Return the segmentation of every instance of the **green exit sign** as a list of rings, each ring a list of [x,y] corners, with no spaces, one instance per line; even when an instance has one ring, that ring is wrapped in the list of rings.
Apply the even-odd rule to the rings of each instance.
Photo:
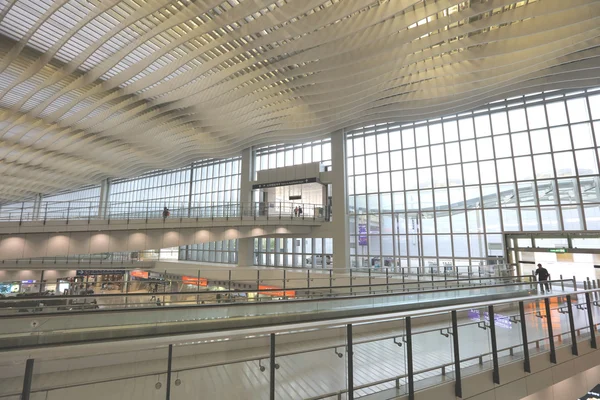
[[[566,249],[562,248],[557,248],[553,249],[549,249],[549,252],[558,253],[565,253],[567,252]]]

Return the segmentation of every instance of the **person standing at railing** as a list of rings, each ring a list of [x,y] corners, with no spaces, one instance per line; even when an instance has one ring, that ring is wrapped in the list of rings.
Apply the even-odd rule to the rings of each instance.
[[[165,219],[170,216],[170,212],[168,208],[167,207],[166,205],[163,210],[163,219]]]
[[[294,216],[297,217],[298,217],[299,209],[299,208],[297,205],[294,210]]]
[[[548,292],[550,292],[550,286],[548,282],[549,274],[547,270],[548,269],[543,268],[541,264],[539,264],[541,263],[537,264],[537,268],[535,273],[538,278],[539,283],[542,294],[546,293],[545,292],[544,289]]]
[[[302,206],[299,206],[298,209],[298,217],[302,217],[303,211]]]

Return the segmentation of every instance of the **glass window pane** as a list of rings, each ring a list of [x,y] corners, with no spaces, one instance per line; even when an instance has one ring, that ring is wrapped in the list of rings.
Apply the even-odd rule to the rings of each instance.
[[[466,216],[465,211],[461,211],[459,212],[453,212],[451,216],[452,224],[452,229],[454,233],[467,233]]]
[[[496,176],[495,161],[485,161],[479,163],[481,182],[482,184],[491,183],[496,183]]]
[[[484,208],[495,208],[499,206],[499,201],[497,187],[496,185],[486,185],[482,187],[482,199]]]
[[[364,141],[362,137],[358,137],[360,138],[355,138],[353,139],[354,145],[354,155],[360,155],[364,154]]]
[[[559,196],[561,204],[573,204],[580,203],[579,188],[576,179],[560,179],[556,182],[558,183],[558,188]]]
[[[532,206],[537,204],[537,200],[536,197],[537,193],[534,182],[520,182],[518,184],[519,204],[522,206],[528,206],[528,205]]]
[[[409,149],[403,151],[404,167],[405,169],[414,168],[417,166],[416,163],[415,149]]]
[[[392,190],[397,191],[404,190],[404,180],[402,171],[395,171],[391,173],[392,186]]]
[[[591,111],[592,115],[592,119],[600,119],[600,95],[594,95],[588,97],[589,104]]]
[[[479,174],[478,170],[477,163],[465,163],[464,165],[463,163],[464,170],[463,168],[464,176],[464,184],[468,185],[472,185],[479,184]]]
[[[445,145],[445,150],[446,148],[445,155],[446,153],[447,163],[450,164],[458,163],[461,161],[460,148],[458,142],[453,142],[455,143],[449,143]]]
[[[358,175],[359,174],[363,174],[366,172],[365,169],[365,157],[363,156],[357,156],[359,157],[354,157],[354,173]]]
[[[414,134],[414,130],[412,129],[403,129],[402,132],[402,145],[404,149],[415,147]]]
[[[453,235],[454,252],[454,256],[457,257],[468,257],[469,255],[468,248],[467,235]]]
[[[571,99],[567,101],[567,107],[569,116],[569,120],[571,124],[579,122],[587,121],[590,119],[589,116],[586,99],[584,98],[577,98],[575,99]]]
[[[367,193],[374,193],[378,192],[378,183],[377,174],[371,174],[366,176],[367,188]],[[359,193],[358,190],[357,193]]]
[[[477,159],[476,147],[475,142],[474,140],[469,140],[465,141],[461,141],[461,153],[463,162],[476,161]]]
[[[549,124],[550,126],[554,126],[563,125],[568,123],[565,105],[563,101],[551,103],[546,104],[547,113]]]
[[[520,132],[522,133],[513,134],[511,135],[512,139],[513,152],[514,156],[526,155],[531,154],[531,152],[528,132]]]
[[[520,231],[520,225],[518,215],[518,209],[510,209],[504,208],[502,211],[504,231]]]
[[[377,151],[376,144],[376,137],[372,135],[370,136],[366,136],[365,139],[365,153],[367,154],[374,153]]]
[[[389,193],[382,193],[384,194],[380,194],[380,204],[381,212],[392,212],[392,205],[391,194]]]
[[[552,205],[558,203],[558,198],[554,180],[549,180],[545,181],[537,181],[538,193],[538,200],[540,205]]]
[[[582,195],[582,199],[584,203],[591,203],[600,202],[600,177],[597,176],[593,177],[583,177],[580,179],[580,183]]]
[[[575,150],[576,149],[589,148],[594,146],[594,142],[590,123],[584,123],[571,126],[572,137]]]
[[[429,126],[429,130],[430,142],[432,144],[443,143],[443,131],[441,122],[436,124],[433,124]]]
[[[552,148],[553,152],[565,150],[569,150],[572,148],[571,143],[571,138],[569,129],[566,125],[562,127],[552,128],[550,131],[552,142]]]
[[[490,136],[491,134],[490,120],[488,115],[484,114],[476,117],[474,119],[476,135],[478,137]]]
[[[444,187],[448,186],[446,178],[446,168],[443,166],[439,166],[441,167],[436,167],[432,168],[433,182],[433,187]]]
[[[445,159],[444,144],[439,144],[441,145],[437,145],[431,146],[431,161],[432,165],[444,165],[445,163]]]
[[[558,211],[558,207],[541,207],[540,212],[541,213],[542,229],[545,231],[556,231],[561,229],[560,224]]]
[[[381,172],[389,171],[390,169],[389,157],[389,153],[381,153],[377,155],[378,167],[378,171]]]
[[[527,107],[527,116],[529,125],[529,129],[535,129],[542,128],[547,126],[546,119],[545,110],[543,105],[539,105],[537,106],[533,106]]]
[[[521,181],[534,179],[534,175],[533,171],[532,160],[530,156],[524,157],[518,157],[514,159],[515,165],[515,169],[517,176],[517,181]]]
[[[531,141],[532,149],[534,154],[546,153],[551,151],[550,143],[549,139],[548,130],[546,129],[541,129],[539,130],[531,131],[530,136],[531,134]]]
[[[536,208],[521,208],[521,218],[523,227],[522,231],[536,231],[540,230],[538,216]]]
[[[377,172],[377,155],[375,154],[370,154],[365,157],[366,171],[368,173],[373,173]]]
[[[418,166],[421,167],[426,167],[431,165],[430,159],[429,148],[430,147],[419,147],[421,148],[417,148],[417,158]]]
[[[415,128],[416,147],[417,146],[425,146],[429,144],[428,129],[426,125]]]
[[[500,193],[499,193],[501,205],[504,207],[512,207],[517,205],[517,198],[516,194],[515,185],[511,183],[512,184],[503,184],[499,185],[499,189]]]
[[[477,146],[478,156],[479,160],[484,160],[493,159],[494,157],[493,147],[491,138],[484,138],[480,139],[477,139]],[[433,161],[436,158],[432,155]]]
[[[457,141],[458,139],[458,130],[457,121],[449,121],[443,123],[444,135],[445,141],[448,142]]]
[[[538,155],[534,156],[535,171],[537,179],[543,179],[550,178],[554,177],[554,171],[552,157],[550,154],[545,154],[543,155]]]
[[[498,182],[509,182],[515,180],[514,174],[513,161],[512,159],[504,159],[496,161],[496,168],[498,175]]]
[[[513,109],[508,112],[509,116],[510,126],[511,132],[516,132],[523,131],[527,129],[527,123],[524,109],[520,108],[521,109]]]
[[[462,173],[462,169],[460,164],[456,165],[447,166],[449,186],[458,186],[463,184]]]
[[[380,152],[386,152],[389,150],[388,143],[388,137],[387,133],[383,133],[378,135],[377,136],[377,151]]]
[[[501,232],[500,214],[498,209],[484,209],[485,223],[485,232]]]
[[[415,169],[411,169],[413,170],[408,170],[404,171],[405,177],[404,179],[405,189],[412,190],[410,189],[415,189],[419,186],[418,185],[417,173]]]
[[[564,230],[583,230],[583,220],[580,206],[561,206],[564,228]],[[588,229],[591,229],[588,225]]]
[[[419,188],[431,188],[432,186],[431,173],[431,169],[429,168],[422,168],[418,170],[419,180]]]
[[[491,113],[491,121],[493,133],[495,135],[504,134],[509,132],[508,120],[506,112]]]
[[[499,136],[494,136],[494,146],[497,159],[498,158],[511,157],[512,155],[511,144],[509,135],[503,135]]]
[[[389,133],[390,149],[391,150],[397,150],[401,149],[401,136],[399,131],[392,131]]]
[[[379,176],[379,191],[382,192],[387,192],[391,191],[391,186],[390,175],[389,171],[384,173],[380,173]]]
[[[474,137],[474,132],[473,119],[471,118],[464,118],[466,119],[461,119],[458,121],[460,138],[462,140],[468,139]]]
[[[572,152],[563,152],[561,153],[554,153],[553,155],[556,168],[557,177],[575,176],[575,167],[574,160]]]
[[[586,150],[579,150],[575,152],[578,174],[581,175],[598,175],[598,163],[596,155],[596,151],[592,149],[588,149]]]
[[[594,205],[592,206],[584,206],[585,214],[585,219],[588,230],[600,230],[600,205]]]
[[[394,170],[398,170],[403,168],[402,161],[402,151],[395,151],[390,153],[391,165],[391,169]]]

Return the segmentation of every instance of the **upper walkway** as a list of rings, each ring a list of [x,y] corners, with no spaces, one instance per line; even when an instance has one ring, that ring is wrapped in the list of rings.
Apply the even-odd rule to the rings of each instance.
[[[178,204],[170,207],[163,202],[138,202],[111,204],[102,207],[96,202],[66,202],[62,203],[44,203],[28,206],[24,203],[17,207],[0,207],[0,260],[41,257],[47,257],[166,248],[198,243],[274,235],[280,236],[291,235],[303,236],[311,233],[311,228],[319,226],[327,220],[323,207],[298,203],[242,203]],[[295,212],[302,207],[302,213]]]

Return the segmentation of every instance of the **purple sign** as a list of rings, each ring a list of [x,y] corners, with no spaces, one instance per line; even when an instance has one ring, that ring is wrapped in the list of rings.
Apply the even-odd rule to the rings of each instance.
[[[368,245],[367,231],[367,227],[366,224],[358,224],[358,231],[359,235],[358,239],[358,243],[360,246],[364,246]]]
[[[494,313],[495,326],[506,329],[512,329],[512,324],[509,317],[505,315]],[[468,310],[468,318],[474,321],[481,321],[481,311],[474,309]],[[484,320],[489,323],[489,314],[486,310],[483,314]]]

